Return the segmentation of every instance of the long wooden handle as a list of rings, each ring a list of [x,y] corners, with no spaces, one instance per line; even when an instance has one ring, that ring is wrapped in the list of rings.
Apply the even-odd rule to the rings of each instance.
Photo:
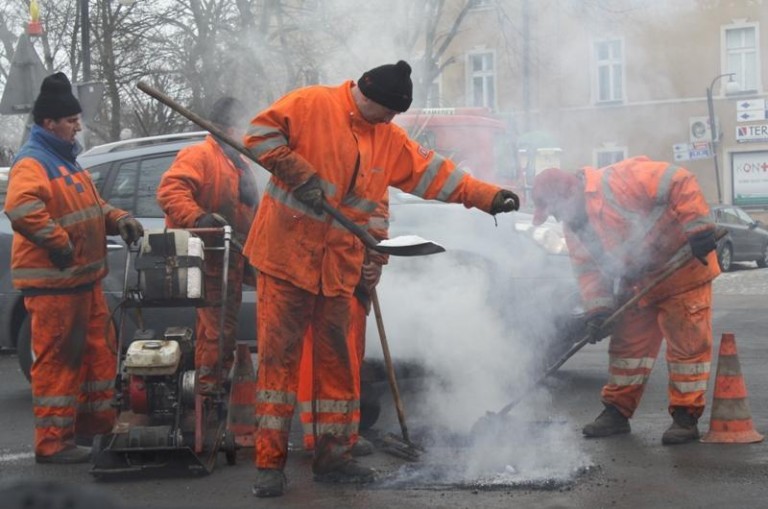
[[[376,320],[379,335],[383,351],[388,380],[392,393],[402,434],[404,441],[410,443],[409,434],[405,420],[405,416],[401,398],[396,378],[383,322],[378,296],[375,288],[371,288],[370,295]]]

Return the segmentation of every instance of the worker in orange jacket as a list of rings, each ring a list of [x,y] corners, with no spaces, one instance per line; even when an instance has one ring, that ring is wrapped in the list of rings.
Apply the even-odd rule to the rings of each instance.
[[[533,186],[534,226],[543,223],[550,214],[564,223],[566,240],[587,313],[587,327],[596,342],[609,335],[609,380],[602,390],[603,412],[582,430],[586,437],[600,437],[630,432],[629,421],[638,405],[660,348],[662,337],[667,339],[666,357],[669,375],[668,396],[673,423],[662,435],[662,443],[668,445],[688,442],[698,438],[697,420],[703,413],[712,352],[712,280],[720,273],[716,257],[715,225],[709,215],[709,209],[694,175],[686,169],[664,162],[652,161],[645,157],[635,157],[601,169],[587,167],[575,173],[556,169],[547,169],[535,177]],[[635,307],[628,310],[611,327],[602,325],[615,308],[645,286],[669,264],[692,252],[694,258],[652,289]]]
[[[283,469],[286,461],[289,429],[296,399],[303,336],[311,326],[313,341],[314,403],[334,425],[317,438],[312,467],[317,481],[370,482],[374,472],[357,464],[350,454],[354,432],[353,415],[360,404],[355,395],[354,362],[347,346],[352,293],[359,280],[365,254],[364,244],[322,210],[325,200],[359,225],[366,225],[389,184],[423,198],[464,204],[494,214],[518,209],[519,198],[510,191],[476,179],[449,160],[417,144],[399,127],[390,123],[396,114],[407,110],[412,101],[411,67],[404,61],[368,70],[356,83],[350,80],[336,87],[314,86],[293,91],[254,117],[244,143],[272,175],[244,251],[258,271],[257,329],[259,366],[257,377],[255,460],[258,469],[253,493],[260,497],[283,495],[285,484]]]
[[[14,231],[11,266],[14,287],[22,292],[26,309],[30,317],[34,360],[30,371],[35,421],[35,457],[37,462],[62,464],[88,462],[91,448],[76,445],[75,439],[92,440],[93,435],[111,432],[116,416],[112,403],[116,366],[115,338],[101,283],[107,272],[106,235],[120,235],[129,245],[144,235],[141,224],[124,211],[110,206],[101,198],[88,173],[75,160],[81,148],[75,137],[81,129],[80,118],[81,106],[72,93],[70,81],[62,72],[45,77],[33,107],[34,122],[29,139],[16,156],[10,173],[5,209]]]
[[[380,280],[383,265],[387,263],[388,256],[369,249],[362,267],[360,279],[353,292],[354,298],[350,300],[350,322],[347,340],[347,346],[351,355],[351,361],[358,363],[352,366],[356,402],[361,400],[361,369],[365,352],[367,316],[370,312],[371,300],[371,292]],[[297,395],[304,435],[304,450],[313,451],[317,437],[334,424],[322,407],[318,409],[317,402],[313,396],[313,342],[311,328],[305,335],[300,366],[299,386]],[[378,241],[388,238],[389,201],[387,192],[371,217],[366,229]],[[351,456],[365,456],[373,453],[373,444],[358,433],[361,416],[361,408],[357,407],[352,413]]]
[[[157,200],[166,215],[166,225],[176,228],[218,228],[230,224],[238,246],[244,242],[258,206],[258,194],[254,173],[236,150],[209,134],[203,142],[182,149],[163,176],[157,190]],[[211,393],[217,387],[216,372],[219,348],[221,306],[197,307],[195,362],[197,374],[196,390],[204,394]],[[239,253],[229,258],[226,303],[221,362],[222,376],[229,372],[234,360],[238,314],[241,307],[245,260]],[[243,132],[242,124],[245,118],[244,106],[239,100],[227,96],[215,101],[208,119],[230,136],[241,136]],[[206,299],[213,302],[220,301],[222,296],[222,252],[207,251],[204,266]],[[208,237],[205,242],[216,242],[216,238]]]

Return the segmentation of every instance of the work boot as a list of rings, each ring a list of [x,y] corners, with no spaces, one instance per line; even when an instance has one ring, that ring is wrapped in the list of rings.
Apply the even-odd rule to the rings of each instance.
[[[374,451],[374,447],[372,443],[368,440],[361,436],[358,436],[358,438],[351,448],[350,452],[353,457],[359,457],[371,455]]]
[[[328,467],[320,467],[315,463],[313,467],[314,480],[318,482],[353,484],[365,484],[375,481],[375,472],[373,469],[361,466],[353,459],[349,459]]]
[[[90,461],[91,457],[91,447],[72,445],[60,451],[51,455],[35,455],[35,463],[60,464],[71,464],[86,463]]]
[[[604,410],[601,413],[593,422],[586,425],[581,432],[587,437],[605,437],[618,434],[630,433],[631,430],[628,418],[623,415],[614,405],[606,405]]]
[[[252,488],[252,493],[257,497],[263,498],[268,497],[277,497],[283,495],[287,484],[287,480],[282,470],[274,469],[258,469],[255,482]]]
[[[664,433],[662,437],[662,445],[674,445],[686,443],[696,440],[700,437],[699,431],[697,425],[698,418],[693,415],[684,407],[674,407],[672,414],[673,422],[670,426]]]

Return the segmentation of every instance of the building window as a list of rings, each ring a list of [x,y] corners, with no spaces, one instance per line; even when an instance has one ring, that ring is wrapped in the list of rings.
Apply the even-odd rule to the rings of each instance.
[[[723,35],[724,48],[726,68],[728,73],[735,73],[734,79],[738,84],[741,92],[761,90],[760,75],[759,34],[756,23],[737,25],[724,28]]]
[[[626,159],[626,148],[620,147],[615,147],[608,149],[605,148],[601,149],[597,149],[594,154],[595,167],[602,168]]]
[[[482,52],[468,55],[469,83],[468,106],[473,107],[485,107],[495,110],[496,103],[495,80],[495,55],[491,52]]]
[[[619,39],[596,41],[594,47],[595,64],[596,102],[611,102],[622,101],[624,98],[624,60],[623,41]]]

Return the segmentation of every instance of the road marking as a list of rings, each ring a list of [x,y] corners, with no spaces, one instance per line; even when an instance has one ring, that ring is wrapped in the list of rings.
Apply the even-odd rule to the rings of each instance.
[[[30,452],[26,452],[22,453],[14,453],[0,454],[0,463],[7,463],[14,462],[20,460],[26,459],[30,459],[34,457],[34,453]]]

